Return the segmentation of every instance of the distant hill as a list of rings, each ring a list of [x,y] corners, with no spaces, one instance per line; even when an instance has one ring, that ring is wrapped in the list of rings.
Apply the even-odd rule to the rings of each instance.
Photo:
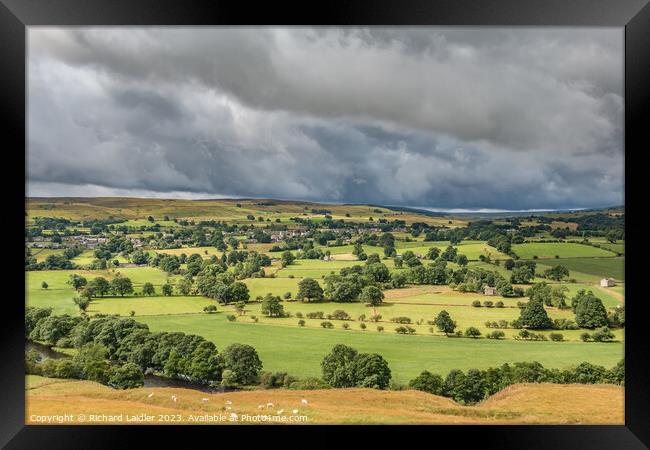
[[[91,424],[90,414],[123,415],[148,413],[158,418],[157,414],[183,415],[183,423],[194,423],[188,421],[189,415],[222,414],[229,417],[233,411],[239,416],[277,413],[284,409],[282,415],[291,416],[294,409],[298,410],[297,415],[306,415],[308,424],[331,424],[335,423],[356,424],[554,424],[624,424],[624,388],[620,386],[600,385],[519,384],[508,387],[476,406],[461,406],[449,399],[414,390],[384,391],[369,389],[338,389],[303,391],[278,389],[209,394],[193,390],[174,388],[142,388],[127,390],[117,390],[89,381],[50,379],[37,376],[27,376],[27,418],[34,415],[86,414],[85,424]],[[231,410],[226,410],[226,401],[231,401]],[[178,398],[175,403],[171,398],[172,394]],[[273,403],[273,408],[267,408],[267,403]],[[307,400],[307,405],[303,404],[302,399]]]
[[[211,220],[222,220],[238,223],[250,223],[248,216],[261,217],[265,220],[288,222],[291,217],[314,218],[324,218],[327,214],[334,220],[364,222],[377,221],[382,218],[388,221],[402,220],[407,223],[424,222],[434,225],[448,225],[451,218],[451,226],[462,226],[467,222],[448,215],[417,210],[371,205],[321,203],[268,199],[212,199],[198,200],[103,197],[87,198],[34,198],[26,198],[26,209],[28,221],[36,217],[56,217],[74,220],[84,220],[118,218],[129,220],[146,219],[149,215],[158,220],[165,216],[172,219]]]
[[[261,216],[265,219],[287,221],[292,217],[301,217],[305,218],[329,215],[335,220],[366,222],[380,219],[391,220],[402,220],[407,223],[420,222],[441,226],[462,226],[473,219],[493,219],[509,217],[547,216],[554,217],[573,217],[600,212],[613,215],[625,213],[623,207],[611,207],[600,209],[539,212],[460,212],[448,213],[411,207],[375,205],[320,203],[288,200],[266,199],[207,199],[195,200],[116,197],[71,197],[51,198],[34,197],[26,199],[26,211],[28,220],[38,217],[56,217],[79,220],[118,218],[129,220],[145,219],[149,216],[159,219],[167,215],[170,219],[221,220],[232,222],[247,223],[247,215]]]

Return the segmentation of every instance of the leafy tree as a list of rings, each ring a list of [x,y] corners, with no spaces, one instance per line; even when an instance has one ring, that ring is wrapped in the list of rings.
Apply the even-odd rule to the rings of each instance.
[[[72,274],[69,278],[68,284],[70,284],[75,290],[79,290],[83,287],[87,285],[87,281],[85,277],[76,274]]]
[[[527,265],[523,265],[519,267],[516,267],[512,270],[511,279],[510,281],[515,284],[527,284],[533,279],[535,275],[534,270],[531,266]]]
[[[331,352],[322,359],[321,365],[323,380],[333,387],[341,388],[348,387],[353,387],[356,385],[355,368],[354,362],[358,352],[353,348],[340,344],[332,348]]]
[[[134,291],[132,281],[127,277],[118,276],[111,280],[110,285],[111,291],[116,295],[125,296],[126,294],[130,294]]]
[[[476,369],[469,369],[465,378],[464,397],[463,399],[465,403],[472,404],[480,401],[486,396],[486,389],[481,372]]]
[[[317,281],[311,278],[303,278],[298,284],[298,292],[296,296],[297,299],[303,301],[305,300],[310,301],[321,301],[323,298],[323,290],[320,285]]]
[[[569,270],[565,266],[557,265],[547,270],[544,273],[545,277],[553,280],[560,281],[565,278],[569,278]]]
[[[379,306],[383,302],[384,296],[383,292],[377,286],[370,285],[363,288],[359,297],[360,300],[374,307]]]
[[[522,326],[532,329],[547,329],[552,327],[553,323],[549,317],[541,301],[531,298],[523,309],[521,310],[519,320]]]
[[[160,258],[159,264],[159,268],[164,271],[170,273],[174,273],[178,271],[181,265],[180,260],[176,255],[165,255]]]
[[[370,255],[369,255],[365,263],[367,265],[376,264],[381,263],[381,260],[378,254],[374,253]]]
[[[142,294],[151,296],[155,294],[155,289],[152,283],[148,282],[145,282],[143,285],[142,290]]]
[[[254,384],[259,372],[262,368],[262,363],[256,351],[252,346],[244,344],[232,344],[227,346],[219,356],[220,363],[224,370],[230,370],[232,374],[230,381],[242,385],[249,385]]]
[[[146,252],[141,251],[143,250],[137,249],[139,250],[136,250],[130,254],[130,259],[133,264],[142,265],[148,264],[150,259],[150,255]]]
[[[579,297],[575,302],[575,308],[576,322],[580,327],[593,329],[593,328],[605,326],[608,324],[606,311],[601,300],[590,291],[587,293],[580,291],[576,297]]]
[[[406,285],[407,281],[407,275],[401,272],[393,272],[390,276],[390,284],[392,288],[402,288]]]
[[[439,331],[443,332],[447,335],[454,332],[456,325],[447,311],[443,310],[438,314],[435,320],[435,324]]]
[[[108,377],[108,384],[117,389],[127,389],[141,387],[144,385],[144,377],[142,372],[136,364],[131,363],[127,363],[121,366],[114,366],[109,370]]]
[[[433,374],[425,370],[416,377],[409,382],[409,386],[414,389],[430,393],[436,395],[442,395],[443,391],[443,380],[441,376],[436,374]]]
[[[596,330],[591,336],[592,340],[596,342],[608,342],[612,341],[615,337],[614,333],[612,333],[608,327],[603,327],[603,328]]]
[[[443,395],[451,398],[458,402],[464,402],[466,395],[466,375],[461,370],[453,369],[448,374],[443,383]]]
[[[94,381],[104,384],[108,383],[110,366],[107,359],[108,355],[107,349],[102,345],[95,343],[88,343],[80,348],[76,355],[73,358],[73,362],[80,370],[82,378],[87,380]]]
[[[262,313],[270,317],[282,317],[284,314],[283,306],[281,303],[280,298],[269,293],[264,298],[262,302],[261,309]]]
[[[477,328],[473,327],[470,327],[466,329],[465,334],[466,337],[475,338],[476,338],[480,337],[481,333]]]
[[[387,389],[391,378],[391,372],[386,361],[379,355],[374,353],[372,354],[363,353],[356,356],[353,361],[353,372],[355,376],[355,386],[366,387],[377,389]]]
[[[192,281],[184,278],[177,281],[175,286],[178,293],[185,296],[190,294],[192,289]]]
[[[172,296],[173,292],[173,287],[170,283],[166,283],[162,285],[162,294],[165,296]]]
[[[360,260],[361,260],[360,256],[363,255],[365,255],[362,244],[360,242],[356,242],[358,243],[355,243],[353,249],[352,254],[358,258]]]
[[[440,258],[446,261],[455,261],[458,255],[457,254],[457,249],[454,247],[450,245],[441,253]]]
[[[50,316],[52,312],[52,308],[41,308],[31,307],[27,306],[25,312],[25,335],[29,336],[36,326],[40,320]]]
[[[432,260],[433,260],[437,259],[440,254],[440,249],[436,247],[430,247],[426,255],[426,258]]]
[[[43,341],[54,346],[61,339],[69,335],[71,331],[82,319],[79,317],[73,317],[68,315],[54,316],[48,315],[38,320],[29,335],[30,338],[37,341]]]
[[[391,276],[390,272],[387,266],[380,262],[375,263],[371,263],[366,265],[364,269],[364,274],[368,276],[371,279],[376,282],[388,282]]]
[[[281,258],[281,263],[282,267],[286,267],[291,264],[292,264],[295,259],[295,257],[292,252],[287,250],[287,251],[283,252]]]
[[[74,298],[74,303],[78,306],[81,311],[86,311],[88,307],[90,304],[90,299],[86,296],[79,296]]]
[[[463,254],[459,254],[456,258],[456,263],[461,266],[465,266],[468,264],[468,260],[467,256]]]
[[[110,293],[111,287],[110,283],[106,279],[102,277],[97,277],[88,282],[88,286],[92,291],[96,295],[102,297]]]
[[[567,308],[566,300],[569,289],[565,286],[558,286],[552,288],[551,295],[551,304],[555,307],[562,309]]]
[[[189,359],[188,368],[188,374],[191,380],[203,383],[212,382],[217,382],[221,380],[222,369],[221,364],[216,347],[212,342],[206,341],[202,341],[196,348]]]
[[[230,285],[230,301],[235,302],[246,302],[249,300],[250,296],[248,287],[245,283],[237,281]]]
[[[412,268],[417,266],[421,266],[422,264],[413,251],[409,250],[408,250],[406,251],[405,251],[401,258],[403,262],[407,267]]]

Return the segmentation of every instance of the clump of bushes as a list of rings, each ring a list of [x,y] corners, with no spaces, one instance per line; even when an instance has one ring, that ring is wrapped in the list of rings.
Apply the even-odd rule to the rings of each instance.
[[[207,305],[209,306],[205,306],[203,309],[204,312],[210,314],[214,313],[218,310],[217,309],[216,305]]]
[[[351,320],[351,318],[348,313],[342,310],[334,310],[329,316],[328,314],[328,319],[330,318],[336,320]]]
[[[464,335],[467,337],[473,338],[477,338],[481,336],[482,333],[475,327],[468,327],[465,331]]]
[[[491,339],[496,339],[496,340],[505,338],[505,334],[504,332],[499,330],[496,330],[486,334],[486,338]]]
[[[407,325],[405,327],[404,325],[402,326],[396,327],[395,330],[398,334],[413,334],[417,331],[415,329]]]
[[[398,317],[394,317],[390,319],[392,321],[391,322],[403,324],[410,324],[412,323],[410,317],[400,316]]]

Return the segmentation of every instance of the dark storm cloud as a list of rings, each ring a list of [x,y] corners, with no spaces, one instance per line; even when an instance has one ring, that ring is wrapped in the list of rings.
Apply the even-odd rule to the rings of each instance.
[[[29,28],[29,124],[28,176],[31,195],[64,195],[86,185],[90,196],[98,192],[204,195],[268,197],[430,206],[441,208],[497,208],[512,209],[596,206],[623,203],[622,98],[622,32],[611,29],[344,28],[287,29],[207,28],[97,28],[75,29]]]

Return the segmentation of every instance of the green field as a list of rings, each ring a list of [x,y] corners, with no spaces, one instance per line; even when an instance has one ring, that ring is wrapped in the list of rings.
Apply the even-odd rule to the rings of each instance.
[[[538,267],[537,271],[539,272],[551,267],[556,264],[562,265],[568,268],[570,272],[570,277],[578,280],[585,279],[594,283],[598,282],[602,277],[610,277],[620,281],[625,279],[625,257],[613,257],[611,258],[564,258],[556,263],[548,261],[538,262]]]
[[[163,254],[180,256],[182,254],[189,256],[193,254],[199,254],[204,258],[208,258],[214,256],[221,257],[222,253],[215,248],[208,246],[203,247],[185,247],[174,249],[158,249],[150,250],[149,253],[158,253]]]
[[[79,266],[83,266],[91,264],[96,258],[94,254],[94,250],[87,250],[70,260],[74,263]],[[119,255],[112,258],[111,257],[111,261],[117,260],[121,263],[127,263],[130,261],[123,256]]]
[[[358,265],[364,266],[365,262],[356,260],[333,260],[329,261],[317,260],[297,260],[290,265],[277,271],[275,276],[285,278],[289,277],[302,278],[309,277],[311,278],[320,279],[332,273],[337,273],[343,268]],[[394,268],[394,259],[386,259],[381,261],[391,270],[401,270]]]
[[[204,307],[215,303],[214,301],[204,297],[198,296],[175,296],[169,297],[159,296],[123,297],[110,297],[94,299],[87,310],[87,314],[94,314],[98,313],[109,314],[118,314],[122,316],[129,316],[132,310],[136,316],[151,315],[162,315],[192,313],[200,313]]]
[[[536,256],[539,258],[554,258],[557,256],[560,258],[591,257],[612,257],[617,255],[609,251],[591,246],[567,242],[562,243],[528,243],[512,245],[512,250],[522,259],[531,259]]]
[[[131,279],[137,292],[144,282],[152,282],[158,291],[161,285],[165,283],[167,279],[174,281],[174,277],[170,277],[164,272],[156,268],[146,267],[138,267],[136,268],[123,268],[103,270],[55,270],[26,272],[26,302],[28,306],[43,307],[53,307],[53,314],[78,314],[78,309],[72,301],[76,294],[73,288],[67,282],[71,274],[77,274],[83,276],[89,280],[99,276],[109,279],[113,278],[119,273]],[[141,298],[137,297],[124,297],[123,301],[127,303]],[[48,285],[48,289],[42,289],[41,285],[44,280]],[[133,309],[129,306],[126,313]],[[160,308],[163,313],[165,308]],[[95,305],[95,299],[91,305]]]
[[[285,371],[298,376],[320,376],[320,362],[336,343],[352,346],[362,352],[378,352],[389,362],[394,380],[404,383],[417,375],[423,370],[444,374],[453,369],[485,368],[508,362],[536,360],[548,367],[566,367],[582,361],[588,361],[608,367],[615,365],[623,356],[623,345],[619,343],[602,344],[575,342],[533,342],[477,340],[434,336],[404,336],[388,332],[380,333],[367,331],[311,329],[254,323],[228,322],[223,314],[208,315],[144,316],[138,319],[148,325],[152,331],[180,331],[202,335],[216,344],[220,350],[232,342],[248,343],[256,348],[264,364],[264,370]]]
[[[36,257],[37,262],[43,262],[48,256],[53,255],[63,255],[64,249],[37,248],[32,248],[31,251],[32,256]]]

